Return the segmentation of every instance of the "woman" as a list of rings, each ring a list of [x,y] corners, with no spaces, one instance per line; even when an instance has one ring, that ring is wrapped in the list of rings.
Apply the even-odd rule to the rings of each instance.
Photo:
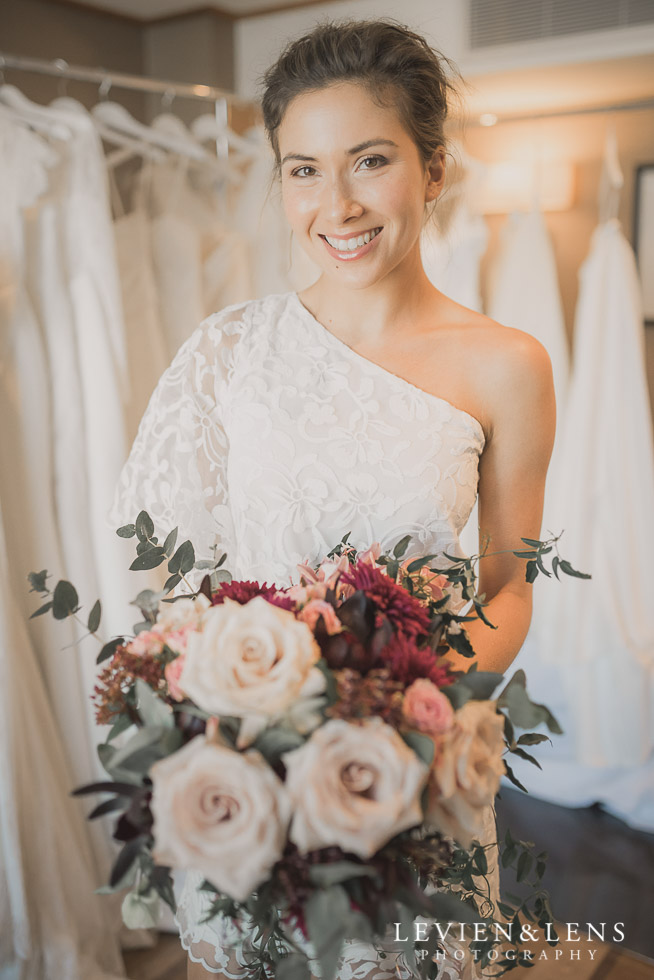
[[[228,565],[237,576],[282,582],[294,574],[297,562],[319,560],[349,531],[351,544],[362,548],[377,540],[387,547],[408,533],[413,536],[410,555],[460,550],[458,538],[479,493],[480,534],[495,554],[480,563],[479,589],[495,631],[476,619],[467,626],[480,670],[505,671],[521,647],[531,618],[531,586],[525,580],[524,563],[512,555],[524,536],[539,538],[546,472],[553,442],[555,411],[551,366],[545,349],[534,338],[459,306],[431,286],[421,264],[419,238],[427,207],[437,201],[445,180],[444,126],[449,86],[442,59],[416,34],[389,22],[325,24],[290,45],[265,77],[264,119],[277,161],[285,211],[295,236],[323,273],[304,293],[274,296],[225,310],[209,318],[181,349],[152,398],[121,480],[116,519],[132,520],[142,506],[164,530],[174,526],[209,552],[212,545],[229,554]],[[178,913],[185,947],[190,950],[189,977],[243,977],[243,937],[221,916],[204,925],[195,887],[203,875],[190,873]],[[346,949],[339,975],[382,979],[403,973],[392,944],[383,958],[366,944],[353,943]],[[442,976],[475,976],[472,963],[450,960]],[[488,840],[495,839],[494,817],[489,807]],[[452,653],[456,668],[467,669],[470,663]],[[497,868],[493,868],[493,895],[497,898]]]

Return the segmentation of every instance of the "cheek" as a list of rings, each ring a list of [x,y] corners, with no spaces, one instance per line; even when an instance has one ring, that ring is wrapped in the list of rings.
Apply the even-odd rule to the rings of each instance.
[[[315,212],[318,205],[317,189],[306,186],[299,187],[295,185],[282,185],[282,203],[287,220],[292,228],[297,231],[301,230],[306,226],[307,222]]]

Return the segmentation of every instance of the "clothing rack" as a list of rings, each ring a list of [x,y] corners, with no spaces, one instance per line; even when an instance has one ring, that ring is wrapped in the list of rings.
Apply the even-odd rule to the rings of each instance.
[[[104,98],[112,87],[128,89],[162,95],[170,100],[179,97],[195,100],[219,102],[223,101],[230,105],[252,105],[247,101],[239,98],[232,93],[219,88],[205,85],[184,83],[149,78],[101,68],[97,69],[70,65],[63,59],[56,59],[52,61],[14,55],[0,51],[0,72],[6,69],[17,70],[49,75],[61,78],[98,84]]]

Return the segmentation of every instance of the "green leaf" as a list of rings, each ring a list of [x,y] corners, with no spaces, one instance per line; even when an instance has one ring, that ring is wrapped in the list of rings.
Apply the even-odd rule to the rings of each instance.
[[[589,574],[580,572],[574,569],[569,562],[565,560],[560,560],[559,567],[561,571],[570,576],[579,578],[584,579],[590,579],[593,577]]]
[[[549,737],[543,733],[526,733],[517,738],[517,745],[531,745],[538,744],[544,741],[552,742]]]
[[[312,865],[309,870],[309,876],[312,883],[321,887],[329,887],[359,877],[373,877],[377,874],[373,867],[346,860],[322,865]]]
[[[253,747],[261,753],[269,764],[274,767],[278,764],[285,753],[290,752],[304,744],[305,739],[296,729],[279,726],[267,728],[257,736]]]
[[[124,637],[117,637],[106,643],[102,648],[96,659],[96,664],[99,664],[113,657],[118,647],[122,646],[125,640]]]
[[[424,762],[427,766],[431,766],[434,756],[435,748],[434,741],[428,735],[415,731],[404,731],[401,735],[406,744],[413,750],[420,760]]]
[[[315,891],[305,904],[305,918],[310,940],[314,946],[321,969],[322,980],[334,980],[336,973],[343,943],[346,937],[348,917],[351,913],[351,904],[346,892],[341,886],[335,885],[328,889]]]
[[[88,618],[87,627],[90,633],[95,633],[100,625],[101,617],[101,603],[98,598],[92,608]]]
[[[53,614],[56,620],[63,620],[76,612],[78,607],[78,596],[76,591],[72,584],[64,580],[60,580],[55,587],[53,598]]]
[[[490,699],[492,693],[498,685],[503,680],[504,674],[485,671],[480,671],[477,669],[466,672],[460,679],[460,682],[470,689],[473,695],[476,700],[486,700]]]
[[[141,511],[136,519],[135,532],[141,542],[150,540],[154,534],[154,525],[149,515],[146,511]]]
[[[134,537],[136,531],[135,524],[129,524],[119,527],[116,531],[117,535],[122,538],[129,538]]]
[[[171,708],[158,697],[146,682],[139,678],[136,681],[137,710],[145,726],[168,728],[174,728],[174,716]]]
[[[530,762],[537,767],[542,770],[542,766],[535,757],[519,747],[514,747],[516,748],[511,749],[512,753]]]
[[[43,570],[37,573],[33,572],[30,572],[27,577],[31,587],[30,591],[43,593],[48,591],[46,580],[49,576],[47,570]]]
[[[393,555],[397,560],[401,559],[404,555],[411,541],[411,535],[406,535],[398,541],[393,549]]]
[[[531,560],[527,562],[525,576],[525,580],[529,583],[533,583],[538,576],[538,565],[536,561]]]
[[[183,575],[191,571],[195,562],[195,556],[193,546],[189,540],[182,543],[168,563],[168,569],[171,574],[179,573]]]
[[[516,879],[519,883],[528,875],[533,863],[532,855],[527,851],[523,851],[518,860],[516,874]]]
[[[178,534],[178,528],[175,528],[168,534],[164,542],[163,549],[167,558],[170,558],[173,554]]]
[[[521,536],[521,540],[530,547],[538,549],[544,543],[538,540],[522,537]]]
[[[545,705],[532,702],[526,691],[526,678],[523,670],[517,670],[497,699],[498,707],[506,709],[514,725],[521,728],[530,729],[544,722],[552,733],[562,734],[562,730],[553,715]]]
[[[558,567],[560,563],[560,560],[558,556],[555,556],[552,560],[552,569],[556,577],[559,581],[558,571]]]
[[[44,614],[48,612],[52,607],[54,602],[50,601],[43,605],[32,614],[29,618],[32,619]]]
[[[145,847],[145,839],[142,835],[127,842],[122,849],[116,861],[112,870],[109,882],[110,886],[115,886],[127,873],[136,860],[139,854]]]
[[[537,552],[533,550],[528,551],[514,551],[513,554],[517,557],[525,559],[532,558],[536,558]]]
[[[473,863],[481,875],[487,874],[488,870],[488,864],[483,846],[475,849],[473,860]]]
[[[410,574],[419,570],[437,557],[437,554],[432,554],[414,559],[407,567],[407,572]],[[440,569],[429,569],[439,574]]]
[[[118,797],[114,797],[96,806],[92,812],[86,817],[89,821],[119,810],[123,811],[127,809],[129,805],[129,801],[125,798]]]
[[[156,592],[150,589],[145,589],[140,592],[130,604],[137,607],[144,615],[157,613],[159,606],[159,601],[163,596],[164,592]]]
[[[154,568],[161,564],[165,559],[164,549],[159,546],[150,547],[136,558],[130,566],[130,570],[146,570]]]
[[[164,593],[168,594],[170,592],[177,586],[182,579],[181,575],[177,573],[170,576],[165,583],[163,589]]]
[[[520,789],[524,792],[528,794],[528,791],[524,785],[518,780],[509,764],[508,764],[504,758],[504,764],[506,771],[506,775],[509,780]]]
[[[311,980],[311,971],[309,967],[309,962],[306,956],[299,952],[293,952],[279,960],[275,967],[275,975],[278,980]]]
[[[108,733],[105,741],[110,742],[119,735],[128,730],[134,723],[128,714],[122,714],[117,719]]]

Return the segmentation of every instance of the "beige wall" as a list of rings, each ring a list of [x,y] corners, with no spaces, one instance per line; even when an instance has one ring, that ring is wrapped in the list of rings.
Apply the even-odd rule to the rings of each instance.
[[[77,65],[106,68],[141,75],[144,70],[143,57],[142,26],[135,21],[80,7],[37,0],[1,0],[0,5],[0,49],[8,53],[50,60],[60,58]],[[98,86],[77,82],[64,83],[43,75],[5,70],[5,80],[17,85],[29,98],[45,104],[65,92],[90,107],[97,102]],[[134,114],[141,116],[144,108],[143,97],[136,93],[115,90],[111,97],[117,97]]]
[[[215,86],[230,90],[234,88],[233,19],[208,10],[146,23],[69,3],[50,0],[0,0],[0,50],[13,54],[52,60],[60,58],[74,65],[96,68],[105,68],[126,73]],[[47,103],[60,94],[69,94],[90,108],[98,101],[98,85],[72,81],[65,83],[49,76],[6,70],[4,79],[19,86],[28,97],[38,102]],[[158,112],[161,102],[158,97],[148,97],[123,89],[113,88],[110,98],[121,103],[139,119]],[[185,118],[207,109],[203,104],[180,99],[175,103],[175,112]]]

